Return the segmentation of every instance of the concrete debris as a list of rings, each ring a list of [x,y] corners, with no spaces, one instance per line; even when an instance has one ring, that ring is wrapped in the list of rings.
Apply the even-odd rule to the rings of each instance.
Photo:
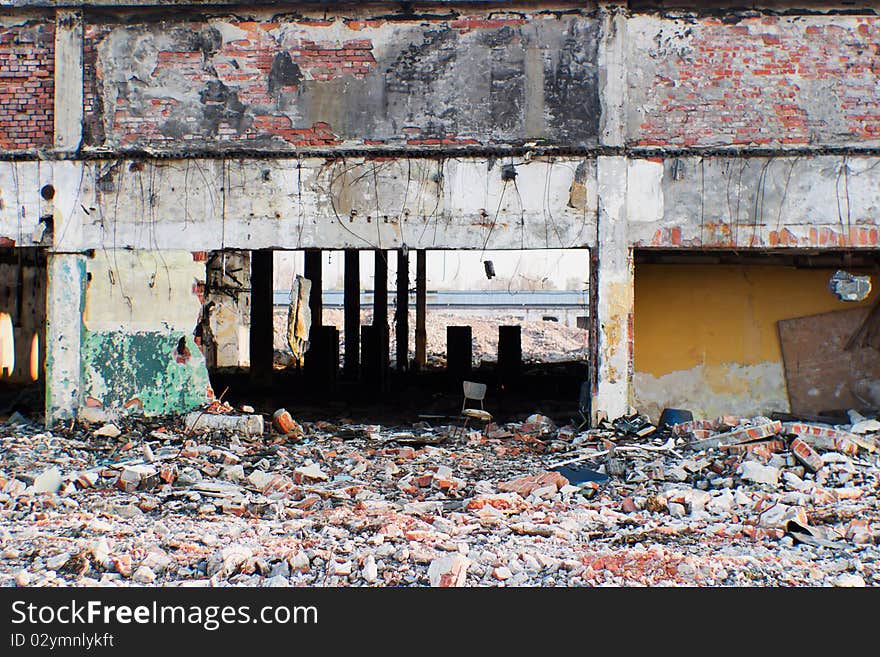
[[[34,424],[0,424],[0,586],[108,585],[367,586],[752,585],[880,585],[880,460],[874,448],[877,434],[863,415],[842,426],[729,417],[659,427],[640,437],[644,424],[638,413],[584,432],[535,412],[520,422],[492,423],[468,433],[463,441],[446,440],[455,425],[388,427],[339,421],[297,422],[302,435],[280,433],[252,434],[249,419],[218,404],[201,414],[218,422],[193,433],[194,416],[161,422],[131,419],[118,423],[119,436],[82,426],[49,432]]]
[[[33,491],[36,493],[55,493],[59,491],[63,483],[61,474],[57,467],[52,467],[47,469],[34,479],[33,484]]]
[[[833,585],[836,587],[865,587],[866,585],[865,581],[862,576],[848,573],[843,573],[833,580]]]
[[[115,425],[109,422],[93,432],[94,437],[102,437],[115,438],[119,437],[122,433],[120,429]]]
[[[197,434],[215,430],[220,430],[252,436],[261,436],[264,431],[264,423],[262,415],[224,415],[214,414],[197,411],[187,415],[185,421],[187,434]]]
[[[461,555],[455,555],[451,556],[443,556],[432,561],[428,569],[428,578],[432,587],[459,587],[465,585],[467,571],[470,564],[470,560]]]

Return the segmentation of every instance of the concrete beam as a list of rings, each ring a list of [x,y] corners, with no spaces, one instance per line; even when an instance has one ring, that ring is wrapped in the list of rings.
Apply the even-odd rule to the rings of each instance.
[[[598,280],[590,283],[597,286],[598,304],[596,316],[590,320],[597,322],[598,343],[596,349],[598,388],[593,405],[594,422],[599,411],[604,411],[612,419],[628,412],[631,398],[632,360],[631,328],[634,309],[634,276],[632,250],[629,246],[626,215],[627,159],[622,157],[599,157],[597,163],[599,196],[598,247]]]
[[[45,419],[48,427],[61,420],[76,417],[82,396],[81,381],[81,354],[82,320],[85,299],[86,261],[85,256],[49,253],[48,258],[47,308],[46,323],[46,398]]]
[[[74,154],[79,150],[82,140],[83,104],[83,23],[81,11],[61,9],[56,12],[54,93],[54,146],[57,155]]]
[[[251,249],[357,249],[436,248],[497,249],[585,247],[593,240],[596,213],[595,162],[587,157],[536,158],[516,165],[516,188],[503,180],[500,162],[483,158],[433,159],[402,158],[378,162],[369,160],[275,159],[205,160],[92,161],[75,163],[80,169],[67,180],[79,202],[65,206],[68,219],[81,225],[84,241],[96,248],[180,248],[182,238],[190,250]]]

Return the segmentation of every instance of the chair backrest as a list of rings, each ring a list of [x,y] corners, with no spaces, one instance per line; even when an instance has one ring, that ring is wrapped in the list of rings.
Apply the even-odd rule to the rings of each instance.
[[[486,384],[468,381],[463,381],[463,388],[464,398],[462,406],[462,410],[463,412],[467,404],[467,400],[470,399],[480,402],[480,408],[483,409],[483,400],[485,396],[487,388]]]
[[[468,381],[463,381],[463,390],[465,398],[481,401],[485,398],[487,388],[486,384]]]

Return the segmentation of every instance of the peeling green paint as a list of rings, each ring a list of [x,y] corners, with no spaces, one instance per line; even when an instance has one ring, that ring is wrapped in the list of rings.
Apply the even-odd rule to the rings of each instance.
[[[190,336],[178,331],[162,332],[95,332],[83,330],[83,394],[98,400],[105,410],[123,411],[127,407],[133,411],[140,408],[144,415],[153,416],[182,413],[195,409],[207,401],[210,382],[204,357]],[[189,353],[184,362],[179,362],[178,345],[183,337]]]

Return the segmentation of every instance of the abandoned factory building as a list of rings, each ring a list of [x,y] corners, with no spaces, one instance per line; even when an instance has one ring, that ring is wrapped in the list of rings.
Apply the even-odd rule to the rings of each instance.
[[[875,312],[880,213],[880,3],[595,1],[369,3],[110,0],[15,0],[0,7],[0,329],[3,405],[37,405],[47,422],[185,413],[221,396],[271,411],[271,404],[357,399],[394,406],[407,395],[460,397],[462,380],[485,381],[499,404],[509,395],[527,412],[543,397],[565,401],[588,417],[617,417],[637,408],[655,419],[664,408],[689,409],[695,415],[813,413],[880,405],[880,311]],[[478,364],[467,317],[446,327],[439,360],[426,354],[431,258],[471,254],[476,278],[489,281],[549,250],[574,263],[571,322],[544,310],[546,329],[581,331],[583,354],[563,366],[524,358],[519,321],[497,321],[497,351]],[[325,318],[333,287],[327,254],[344,263],[338,326]],[[282,277],[280,255],[299,258]]]

